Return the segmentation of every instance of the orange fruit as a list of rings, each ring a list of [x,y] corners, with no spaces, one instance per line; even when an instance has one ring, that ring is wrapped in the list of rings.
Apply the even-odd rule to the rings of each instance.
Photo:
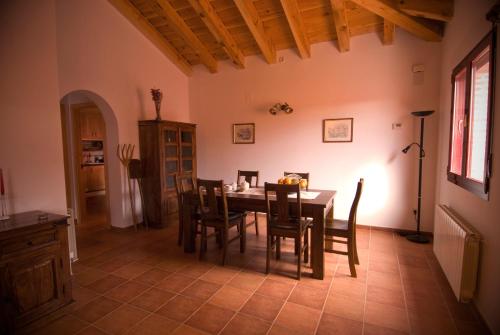
[[[308,184],[308,180],[306,179],[301,179],[299,183],[301,189],[306,189]]]

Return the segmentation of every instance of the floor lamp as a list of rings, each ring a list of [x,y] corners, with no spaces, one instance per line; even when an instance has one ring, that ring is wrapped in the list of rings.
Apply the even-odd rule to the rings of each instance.
[[[422,235],[420,230],[421,212],[422,186],[422,163],[425,156],[424,145],[424,118],[434,113],[434,111],[418,111],[410,113],[414,116],[420,118],[420,142],[418,143],[414,142],[405,147],[402,151],[405,155],[413,145],[417,145],[419,148],[419,166],[418,189],[418,203],[416,216],[417,226],[416,234],[411,234],[406,236],[407,240],[417,243],[428,243],[429,239],[424,235]]]

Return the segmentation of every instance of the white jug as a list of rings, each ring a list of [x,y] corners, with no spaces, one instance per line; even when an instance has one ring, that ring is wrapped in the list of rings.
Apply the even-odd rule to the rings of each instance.
[[[240,191],[245,191],[249,189],[250,185],[247,181],[246,182],[245,180],[241,182],[239,186],[240,186]]]

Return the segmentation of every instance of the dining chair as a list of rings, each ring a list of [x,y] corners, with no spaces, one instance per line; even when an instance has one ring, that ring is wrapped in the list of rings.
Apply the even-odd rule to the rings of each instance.
[[[290,172],[284,172],[284,176],[286,176],[290,174],[294,174],[299,175],[302,179],[306,179],[307,180],[307,184],[306,189],[307,190],[309,189],[310,179],[310,173]]]
[[[179,223],[178,236],[178,245],[182,245],[184,231],[183,212],[184,208],[182,198],[182,194],[189,191],[196,192],[196,182],[192,174],[193,173],[181,173],[174,176],[177,197],[178,207],[178,219]],[[198,223],[201,218],[196,208],[192,208],[191,213],[191,218],[197,222],[194,231],[198,234]]]
[[[265,197],[267,212],[267,246],[266,273],[270,272],[270,262],[273,240],[276,236],[275,242],[276,248],[276,259],[280,259],[280,237],[289,237],[295,240],[299,250],[298,255],[297,276],[299,281],[301,277],[301,258],[303,253],[305,263],[309,262],[309,231],[312,221],[301,217],[301,204],[300,187],[298,184],[292,185],[265,183]],[[295,196],[289,199],[290,194]]]
[[[253,187],[254,188],[258,187],[259,183],[259,171],[250,171],[238,170],[237,181],[238,185],[244,177],[244,179],[247,183],[248,182],[251,188]],[[251,226],[251,225],[255,224],[255,229],[257,237],[259,235],[258,218],[258,213],[254,211],[254,221],[247,223],[247,226]]]
[[[348,261],[351,274],[352,277],[357,277],[356,273],[355,264],[359,264],[356,241],[356,218],[357,210],[362,191],[364,181],[362,177],[358,182],[355,196],[350,211],[348,220],[340,220],[336,219],[327,221],[325,225],[325,240],[333,242],[332,245],[332,249],[325,249],[326,252],[329,252],[348,256]],[[347,244],[347,251],[335,250],[333,247],[334,243],[338,243]],[[336,239],[335,237],[343,238],[343,240]]]
[[[285,170],[284,175],[284,176],[291,175],[289,174],[294,174],[299,175],[302,179],[306,179],[307,181],[306,191],[308,191],[310,182],[310,174],[309,172],[305,173],[301,172],[286,172]],[[298,254],[298,247],[296,243],[295,250],[295,254]],[[283,237],[283,239],[284,241],[285,237]]]
[[[240,252],[244,254],[246,241],[246,226],[245,221],[246,217],[246,213],[232,212],[228,211],[227,199],[223,184],[223,180],[209,180],[197,179],[197,188],[199,197],[201,222],[200,260],[207,249],[207,227],[213,227],[217,233],[214,235],[218,236],[222,235],[221,239],[223,251],[222,260],[222,265],[224,265],[226,259],[228,244],[238,239],[240,240]],[[239,228],[236,236],[229,240],[229,229],[235,226]]]

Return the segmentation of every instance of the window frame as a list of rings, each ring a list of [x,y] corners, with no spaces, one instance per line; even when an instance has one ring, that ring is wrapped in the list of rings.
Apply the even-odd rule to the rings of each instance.
[[[447,180],[473,193],[483,199],[489,200],[489,184],[492,171],[492,154],[493,118],[495,90],[495,80],[496,38],[496,26],[487,34],[457,66],[453,69],[451,77],[452,88],[451,101],[451,110],[448,157],[447,176]],[[472,67],[474,60],[489,46],[490,50],[489,57],[489,83],[488,91],[485,152],[485,156],[483,164],[484,170],[484,177],[483,183],[467,177],[467,171],[469,160],[468,150],[471,121],[472,81]],[[455,79],[464,69],[466,70],[465,81],[465,101],[464,116],[465,124],[461,149],[462,149],[462,158],[460,175],[451,171],[452,153],[455,98]]]

